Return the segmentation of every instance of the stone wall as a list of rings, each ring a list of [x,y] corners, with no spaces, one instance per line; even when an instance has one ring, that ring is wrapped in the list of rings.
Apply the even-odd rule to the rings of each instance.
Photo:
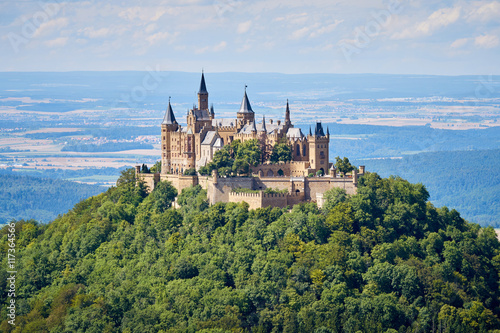
[[[254,177],[244,177],[224,178],[218,177],[216,183],[212,178],[212,182],[207,184],[207,193],[210,204],[214,204],[218,202],[229,202],[229,195],[234,189],[239,188],[243,188],[254,189]]]

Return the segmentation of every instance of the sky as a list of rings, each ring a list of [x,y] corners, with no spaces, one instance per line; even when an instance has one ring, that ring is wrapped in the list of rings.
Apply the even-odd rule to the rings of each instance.
[[[398,74],[475,75],[500,75],[500,1],[368,0],[183,0],[147,1],[110,0],[106,1],[0,0],[0,71],[83,71],[150,70],[200,72],[256,72],[302,73],[375,73]]]

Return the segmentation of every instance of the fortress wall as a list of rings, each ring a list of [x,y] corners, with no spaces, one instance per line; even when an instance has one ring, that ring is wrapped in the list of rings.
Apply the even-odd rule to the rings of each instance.
[[[250,177],[221,178],[219,176],[216,183],[212,182],[212,187],[209,182],[207,192],[210,204],[214,204],[217,202],[229,202],[229,195],[232,191],[232,190],[240,187],[243,188],[254,189],[254,178]]]
[[[155,174],[149,173],[150,174],[144,173],[138,173],[140,174],[136,174],[136,177],[140,179],[144,182],[148,189],[148,193],[149,193],[154,190],[156,182],[160,181],[159,180],[160,175],[159,174]]]
[[[196,176],[188,176],[178,175],[166,174],[162,174],[160,179],[162,180],[160,181],[170,181],[174,187],[178,190],[178,193],[181,193],[182,189],[192,186],[194,186],[198,184],[198,177]]]
[[[268,178],[255,178],[255,185],[254,185],[256,190],[264,190],[267,188],[272,188],[282,190],[289,190],[290,186],[290,178],[288,177],[276,177],[272,178],[266,177]]]
[[[287,206],[289,204],[288,201],[288,194],[269,194],[263,193],[262,196],[262,201],[261,206],[262,208],[270,206],[275,207],[283,208]]]
[[[303,202],[306,201],[305,198],[305,192],[301,192],[299,193],[295,192],[288,195],[287,200],[287,205],[292,206]]]
[[[352,180],[353,179],[337,179],[326,177],[320,177],[316,178],[307,178],[306,194],[306,198],[315,202],[318,194],[322,194],[328,190],[336,187],[345,189],[348,194],[356,194],[357,189]]]
[[[262,203],[263,199],[262,196],[262,192],[256,193],[242,193],[230,192],[228,196],[228,202],[238,203],[243,202],[247,202],[249,205],[249,209],[256,209],[262,207]]]
[[[213,178],[208,176],[198,176],[198,183],[204,190],[208,190],[208,187],[213,185]]]
[[[293,161],[291,162],[282,162],[274,164],[261,164],[255,167],[251,167],[251,172],[257,176],[259,175],[262,177],[280,177],[278,172],[281,168],[285,177],[295,177],[306,176],[309,168],[309,161]]]

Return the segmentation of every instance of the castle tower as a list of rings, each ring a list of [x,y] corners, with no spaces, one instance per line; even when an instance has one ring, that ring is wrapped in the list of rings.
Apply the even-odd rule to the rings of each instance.
[[[237,128],[239,129],[243,127],[245,124],[249,124],[255,121],[254,116],[254,111],[253,111],[248,98],[246,91],[247,86],[245,86],[245,91],[243,99],[241,104],[240,109],[237,114],[237,118],[238,124]]]
[[[213,103],[210,108],[210,120],[213,120],[215,117],[215,113]]]
[[[202,74],[200,88],[198,94],[198,109],[203,110],[207,110],[209,109],[208,102],[208,95],[209,95],[207,90],[204,75],[203,71]]]
[[[287,102],[285,116],[285,126],[289,127],[293,127],[291,123],[290,117],[290,113],[289,102],[287,98]]]
[[[325,135],[321,122],[317,122],[315,127],[314,136],[311,131],[308,137],[309,149],[309,158],[310,164],[312,169],[318,171],[322,169],[324,174],[328,173],[329,161],[329,131],[327,135]]]
[[[169,97],[169,102],[168,107],[161,126],[161,146],[162,156],[161,154],[162,168],[161,173],[168,173],[171,169],[171,138],[172,134],[178,130],[179,126],[175,118]]]

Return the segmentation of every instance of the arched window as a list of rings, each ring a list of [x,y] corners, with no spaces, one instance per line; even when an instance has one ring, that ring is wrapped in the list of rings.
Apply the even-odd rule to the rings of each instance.
[[[300,147],[298,144],[296,147],[296,155],[299,156],[300,156]]]
[[[283,176],[284,174],[283,170],[279,169],[277,173],[278,173],[279,176]]]
[[[306,146],[304,143],[302,150],[303,157],[304,156],[306,156]]]
[[[267,177],[274,177],[274,174],[272,170],[268,170],[267,175]]]

